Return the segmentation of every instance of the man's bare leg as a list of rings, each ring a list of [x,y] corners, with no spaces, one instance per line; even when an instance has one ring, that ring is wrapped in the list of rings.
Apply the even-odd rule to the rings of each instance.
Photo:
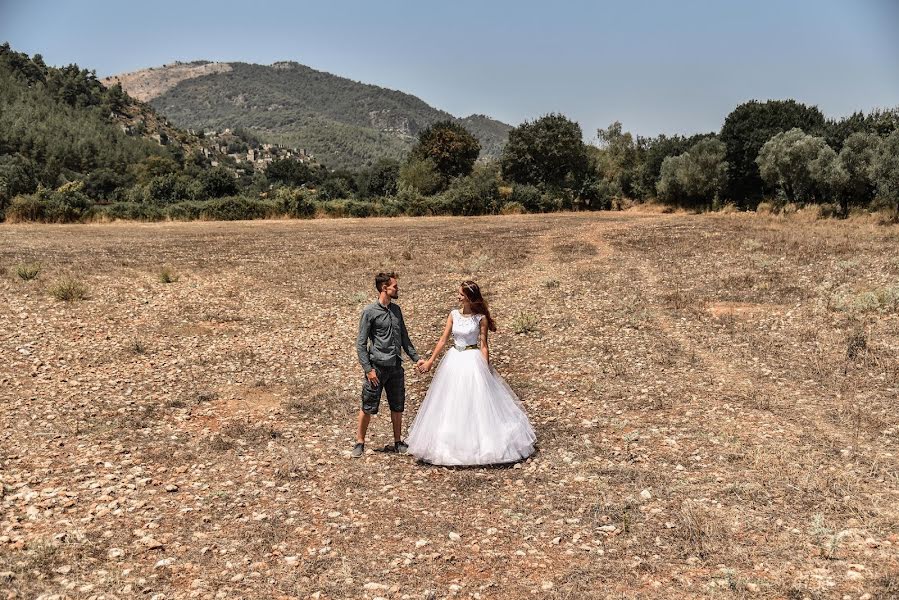
[[[357,443],[365,443],[365,438],[368,427],[371,419],[371,415],[366,413],[360,409],[358,417],[357,436]]]
[[[401,441],[402,425],[402,412],[395,412],[391,411],[391,418],[393,429],[394,439],[395,443]]]

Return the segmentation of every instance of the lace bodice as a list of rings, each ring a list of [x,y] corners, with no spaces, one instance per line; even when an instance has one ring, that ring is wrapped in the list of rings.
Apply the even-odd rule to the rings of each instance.
[[[451,312],[453,321],[452,331],[455,347],[464,347],[478,344],[480,333],[480,323],[484,316],[479,314],[463,315],[457,308]]]

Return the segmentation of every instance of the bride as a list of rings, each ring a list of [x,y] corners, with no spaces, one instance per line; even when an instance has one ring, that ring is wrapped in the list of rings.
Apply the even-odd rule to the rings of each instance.
[[[489,362],[488,332],[497,330],[477,283],[465,280],[457,291],[461,309],[454,309],[447,318],[445,329],[431,356],[421,367],[422,372],[429,371],[452,334],[454,342],[439,366],[407,437],[408,452],[424,462],[442,465],[480,465],[515,462],[533,454],[536,437],[518,398]]]

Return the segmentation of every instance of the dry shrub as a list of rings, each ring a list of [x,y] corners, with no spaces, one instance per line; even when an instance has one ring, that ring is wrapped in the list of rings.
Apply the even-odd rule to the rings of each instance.
[[[677,516],[677,527],[675,531],[684,543],[687,551],[691,551],[700,557],[705,557],[712,553],[725,534],[719,517],[713,513],[711,509],[700,502],[692,500],[685,500]]]
[[[723,214],[733,214],[739,212],[738,207],[733,203],[727,203],[718,211]]]
[[[128,350],[132,353],[136,355],[144,355],[148,353],[148,347],[142,340],[138,339],[134,339],[128,346]]]
[[[36,278],[40,272],[41,266],[36,263],[20,264],[16,268],[16,273],[19,278],[24,281],[30,281]]]
[[[308,473],[303,456],[299,450],[295,448],[286,449],[285,455],[279,460],[275,469],[275,476],[281,479],[295,479],[307,477]]]
[[[760,202],[756,208],[757,214],[762,215],[769,215],[774,214],[774,205],[768,202]]]
[[[537,327],[537,317],[530,313],[518,313],[512,320],[510,324],[513,332],[520,335],[524,335],[536,331]]]
[[[161,283],[167,284],[176,282],[180,279],[180,275],[177,274],[174,270],[169,267],[163,267],[159,273],[158,278]]]
[[[514,201],[508,202],[503,205],[500,211],[501,215],[515,215],[526,214],[526,209],[521,203]]]
[[[66,276],[60,280],[50,288],[50,294],[55,298],[60,301],[70,302],[87,299],[88,295],[88,288],[79,280],[70,276]]]

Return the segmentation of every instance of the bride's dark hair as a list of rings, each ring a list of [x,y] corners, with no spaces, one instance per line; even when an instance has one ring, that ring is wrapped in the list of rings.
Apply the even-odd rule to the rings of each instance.
[[[478,284],[470,280],[462,281],[461,287],[462,291],[471,303],[471,308],[474,313],[484,315],[487,320],[488,329],[491,331],[496,331],[496,325],[490,313],[489,308],[481,293]]]

